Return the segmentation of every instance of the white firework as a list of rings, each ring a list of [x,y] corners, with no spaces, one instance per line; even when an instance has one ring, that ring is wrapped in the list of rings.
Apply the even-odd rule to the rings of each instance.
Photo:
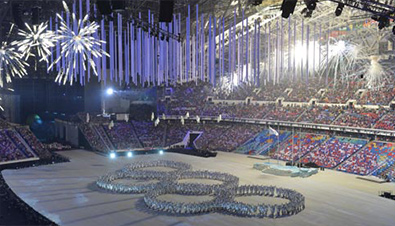
[[[76,24],[75,32],[74,33],[73,28],[69,27],[63,18],[58,13],[57,16],[60,21],[61,25],[58,31],[59,37],[61,40],[61,55],[49,66],[48,71],[63,58],[64,64],[59,71],[55,81],[60,83],[62,80],[64,85],[68,80],[72,84],[77,72],[80,71],[77,65],[82,66],[85,72],[87,69],[86,64],[88,61],[95,75],[97,76],[96,65],[91,56],[94,58],[99,58],[103,56],[103,54],[109,57],[109,54],[101,49],[101,45],[106,42],[91,36],[98,30],[99,26],[96,22],[88,23],[88,14],[82,19],[77,19],[75,14],[72,12],[72,20],[70,24]],[[63,2],[66,12],[70,13],[65,3]]]
[[[375,90],[379,90],[383,87],[385,86],[385,81],[387,80],[385,71],[383,67],[379,62],[379,57],[377,56],[371,56],[370,58],[371,60],[370,65],[367,66],[366,71],[366,76],[365,74],[366,80],[366,86],[368,89]]]
[[[7,41],[3,41],[1,44],[0,49],[0,87],[3,87],[5,79],[6,83],[10,83],[11,82],[13,77],[22,77],[26,75],[27,75],[26,66],[30,66],[21,58],[23,58],[22,54],[18,52],[16,48],[14,46],[10,45],[9,45]],[[11,27],[10,33],[12,32],[13,24]]]
[[[24,38],[22,40],[14,41],[13,44],[17,46],[19,51],[22,53],[26,60],[31,56],[36,57],[36,53],[40,59],[39,61],[43,61],[48,62],[48,58],[51,54],[51,48],[55,46],[57,39],[55,32],[48,30],[48,23],[42,23],[38,25],[33,25],[31,28],[27,23],[26,25],[27,31],[19,30],[18,34]]]

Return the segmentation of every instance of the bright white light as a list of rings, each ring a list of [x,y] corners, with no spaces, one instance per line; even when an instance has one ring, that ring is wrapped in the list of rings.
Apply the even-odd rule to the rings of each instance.
[[[115,152],[111,152],[110,155],[110,159],[115,159],[116,157],[116,153]]]
[[[23,55],[20,53],[18,51],[14,46],[10,45],[9,45],[7,41],[4,41],[0,43],[0,87],[3,87],[4,82],[9,83],[11,82],[13,77],[20,77],[20,78],[27,75],[27,72],[25,68],[26,66],[30,66],[22,59]],[[13,24],[9,32],[11,34],[14,26]]]
[[[13,44],[17,46],[19,51],[25,56],[26,60],[30,56],[35,56],[35,52],[37,53],[38,57],[40,57],[40,61],[44,61],[48,62],[48,57],[51,53],[51,48],[55,46],[55,42],[57,42],[57,38],[54,32],[47,29],[48,25],[47,23],[42,23],[38,25],[33,25],[31,28],[27,23],[26,25],[27,31],[20,29],[18,33],[24,39],[13,42]]]
[[[96,64],[94,59],[100,59],[104,55],[110,58],[109,54],[102,50],[101,45],[106,42],[93,36],[98,31],[99,25],[95,22],[88,22],[89,15],[88,14],[83,18],[78,19],[74,13],[71,13],[72,22],[67,23],[61,15],[57,14],[57,16],[60,21],[60,27],[58,30],[58,36],[60,40],[61,52],[59,57],[49,66],[48,71],[51,70],[62,58],[64,62],[61,68],[55,68],[59,71],[55,81],[64,84],[69,81],[71,85],[76,78],[81,69],[85,71],[90,67],[93,71],[94,75],[98,76],[98,73],[96,69]],[[63,0],[63,3],[66,13],[70,14],[67,4]],[[68,24],[74,25],[73,24],[78,26],[73,27]]]
[[[112,95],[114,92],[115,91],[111,88],[108,88],[106,92],[108,95]]]
[[[132,152],[127,152],[127,157],[130,158],[134,155],[133,154]]]
[[[160,150],[159,153],[161,155],[165,154],[164,153],[163,150]]]
[[[334,54],[339,54],[343,53],[346,49],[346,45],[344,41],[342,40],[339,41],[335,43],[331,46],[333,48],[331,48]]]

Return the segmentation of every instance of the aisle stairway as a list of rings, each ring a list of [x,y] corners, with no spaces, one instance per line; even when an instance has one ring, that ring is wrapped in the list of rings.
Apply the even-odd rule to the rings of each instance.
[[[17,148],[23,152],[26,156],[33,155],[34,157],[38,157],[38,153],[37,153],[31,149],[31,148],[19,134],[14,130],[7,130],[5,134],[7,135],[7,136]],[[18,141],[23,145],[22,148],[18,145]]]

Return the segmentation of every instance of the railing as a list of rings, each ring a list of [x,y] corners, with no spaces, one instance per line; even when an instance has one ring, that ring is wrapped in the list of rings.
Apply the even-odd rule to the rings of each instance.
[[[361,134],[374,135],[395,137],[395,130],[386,130],[367,128],[351,127],[345,126],[331,125],[321,124],[307,123],[293,122],[279,121],[259,119],[241,118],[234,118],[222,117],[222,121],[226,122],[247,123],[264,125],[289,127],[298,128],[314,129],[321,130],[339,132],[356,133]],[[166,115],[164,119],[162,115],[159,117],[163,120],[180,120],[182,116],[178,115]],[[218,116],[199,116],[201,121],[218,121]],[[196,120],[196,116],[191,116],[185,120]]]

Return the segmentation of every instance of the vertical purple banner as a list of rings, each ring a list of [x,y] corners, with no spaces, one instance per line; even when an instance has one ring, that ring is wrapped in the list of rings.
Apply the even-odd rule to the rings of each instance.
[[[101,47],[103,51],[106,51],[107,47],[106,33],[105,28],[104,19],[102,19],[101,22],[101,40],[106,41],[101,44]],[[104,81],[104,84],[106,84],[107,80],[107,57],[104,55],[103,55],[101,60],[102,68],[102,76],[101,76]]]
[[[293,35],[294,40],[292,41],[294,41],[293,46],[294,50],[293,53],[292,57],[293,55],[293,81],[295,81],[296,75],[296,38],[297,34],[296,27],[296,23],[297,23],[295,19],[294,26],[294,37]]]
[[[122,15],[118,13],[118,70],[119,84],[121,85],[123,78],[123,58],[122,49],[124,48],[122,44]]]
[[[222,16],[222,54],[221,58],[222,64],[222,70],[221,68],[222,73],[221,76],[224,76],[225,72],[225,53],[224,55],[225,49],[225,31],[224,27],[225,21],[224,23],[224,19]]]
[[[186,67],[185,74],[187,83],[189,81],[190,63],[191,54],[190,53],[190,5],[188,5],[188,15],[186,19],[186,52],[185,50],[186,56],[185,60],[186,62]]]
[[[205,81],[205,42],[204,25],[204,16],[202,13],[201,18],[201,80],[204,81]]]
[[[216,29],[217,21],[215,15],[214,18],[214,22],[213,33],[212,40],[213,38],[212,45],[213,52],[212,57],[213,57],[212,62],[213,60],[212,64],[213,70],[212,68],[213,78],[213,85],[215,88],[216,84]]]
[[[306,28],[307,29],[306,32],[306,83],[308,86],[309,80],[309,39],[310,27],[308,24]]]
[[[269,21],[268,28],[267,38],[268,46],[268,55],[267,53],[268,62],[267,66],[268,68],[268,72],[267,81],[270,81],[272,79],[271,70],[271,25]]]
[[[326,50],[326,71],[325,84],[328,85],[328,81],[329,69],[329,45],[330,31],[327,31],[327,41],[326,45],[327,43]],[[335,77],[336,79],[336,74]]]
[[[208,71],[209,79],[210,83],[213,83],[212,76],[212,36],[212,19],[210,14],[209,19],[209,23],[208,40],[208,66]]]
[[[314,23],[313,39],[313,60],[312,69],[313,67],[312,74],[313,72],[312,76],[315,80],[315,69],[316,69],[315,65],[316,61],[315,63],[316,59],[315,61],[316,55],[316,51],[315,47],[316,43],[316,23]]]
[[[195,60],[196,66],[195,64],[196,78],[196,83],[198,79],[199,61],[199,28],[199,8],[197,3],[196,5],[196,30],[195,37],[196,35],[195,54]]]
[[[287,72],[288,80],[291,73],[291,58],[292,54],[291,43],[291,17],[289,17],[288,20],[288,65],[287,69],[288,68]]]
[[[249,63],[249,33],[248,20],[248,16],[246,19],[247,28],[246,35],[246,57],[245,61],[246,69],[245,78],[247,82],[249,81],[248,76],[249,78],[249,72],[248,68],[250,64]]]
[[[275,68],[274,77],[275,75],[274,81],[274,85],[278,84],[279,81],[278,76],[279,78],[278,72],[279,62],[279,24],[277,19],[276,24],[276,31],[275,48]]]
[[[301,55],[300,60],[301,60],[300,73],[301,73],[300,77],[301,81],[303,80],[304,76],[304,72],[303,65],[304,67],[303,55]],[[304,38],[304,22],[302,19],[301,30],[301,49],[303,49],[304,45],[303,47],[304,40],[303,42]]]
[[[260,38],[261,34],[260,32],[261,28],[261,24],[259,22],[258,30],[258,34],[257,39],[258,37],[257,44],[257,86],[260,87]]]

